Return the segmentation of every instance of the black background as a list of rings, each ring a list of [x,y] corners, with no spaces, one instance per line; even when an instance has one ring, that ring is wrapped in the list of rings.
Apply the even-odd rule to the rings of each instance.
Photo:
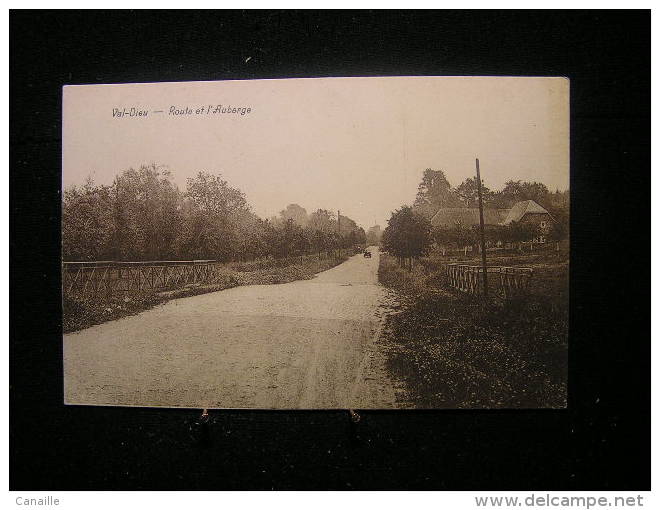
[[[58,12],[12,11],[10,17],[10,489],[650,489],[649,203],[650,191],[650,11],[604,12],[308,12]],[[351,423],[347,412],[212,411],[208,424],[199,424],[199,410],[63,407],[59,263],[61,151],[61,88],[62,84],[376,75],[562,75],[571,78],[571,172],[572,228],[569,410],[561,411],[427,411],[363,412],[360,423]]]

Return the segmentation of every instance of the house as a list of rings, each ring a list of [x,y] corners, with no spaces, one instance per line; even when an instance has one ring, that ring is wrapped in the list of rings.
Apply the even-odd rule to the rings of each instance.
[[[538,228],[539,234],[533,241],[543,243],[551,222],[555,221],[547,210],[531,199],[515,203],[511,209],[500,209],[484,208],[484,225],[509,225],[514,222],[520,222],[524,224],[533,224]],[[438,210],[431,219],[432,226],[441,227],[451,227],[460,226],[465,227],[480,226],[479,208],[444,208]]]
[[[506,219],[500,224],[507,225],[513,222],[519,222],[521,221],[526,224],[532,223],[542,227],[549,225],[549,222],[554,220],[547,210],[532,200],[527,200],[516,203],[509,211]]]
[[[514,222],[520,222],[521,224],[532,225],[536,227],[539,235],[532,240],[541,244],[546,242],[546,236],[549,230],[551,223],[555,221],[548,211],[533,200],[527,200],[516,203],[510,210],[502,225],[509,225]]]
[[[463,227],[480,226],[479,208],[442,208],[437,211],[430,221],[433,226],[454,227],[459,225]],[[510,209],[494,209],[486,208],[484,211],[484,225],[499,225],[506,219],[509,213]]]

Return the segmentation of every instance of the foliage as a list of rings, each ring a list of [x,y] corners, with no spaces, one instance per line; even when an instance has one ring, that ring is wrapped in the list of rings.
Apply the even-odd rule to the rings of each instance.
[[[110,194],[113,203],[114,223],[111,228],[114,232],[113,241],[108,258],[143,260],[167,259],[174,255],[176,248],[175,240],[180,229],[181,220],[180,211],[181,197],[177,188],[170,180],[169,172],[154,165],[144,165],[136,170],[131,168],[115,178]]]
[[[438,267],[428,259],[422,259],[413,272],[404,271],[396,265],[392,257],[385,255],[380,258],[379,281],[399,293],[401,306],[397,313],[388,315],[383,341],[387,342],[387,368],[404,382],[410,403],[419,408],[515,408],[566,407],[568,307],[567,297],[568,275],[567,264],[556,264],[538,273],[548,277],[538,282],[527,299],[505,304],[497,299],[487,303],[447,290],[443,267]]]
[[[424,254],[430,246],[431,240],[430,233],[431,229],[429,220],[423,216],[414,212],[412,208],[408,206],[404,206],[393,213],[383,234],[382,239],[382,243],[385,250],[401,259],[405,258],[418,257]]]
[[[473,208],[478,206],[478,190],[476,178],[468,178],[460,184],[455,190],[456,195],[459,197],[464,207]],[[494,194],[492,191],[485,186],[482,179],[481,189],[482,187],[482,198],[484,207],[492,201]]]
[[[75,260],[102,260],[110,257],[115,233],[113,226],[113,202],[110,188],[106,186],[95,186],[89,178],[82,187],[75,187],[65,190],[63,199],[64,205],[62,213],[62,248],[64,253]]]
[[[319,231],[325,234],[337,231],[337,223],[332,213],[329,211],[323,209],[319,209],[312,213],[309,218],[308,225],[311,229]]]
[[[529,241],[538,235],[538,229],[535,225],[522,222],[513,222],[504,230],[505,236],[504,241],[513,243],[520,242],[525,242]]]
[[[508,225],[484,225],[484,235],[487,246],[498,242],[507,243],[514,243],[527,242],[533,239],[541,233],[540,228],[533,224],[522,222],[513,222]],[[458,223],[455,227],[437,226],[432,228],[431,235],[432,241],[439,246],[461,248],[468,246],[476,246],[480,243],[479,226],[465,226]],[[554,240],[561,240],[567,238],[567,224],[551,222],[547,235]]]
[[[341,215],[341,233],[336,218],[330,211],[320,209],[308,216],[304,208],[296,204],[289,204],[274,221],[263,220],[251,211],[244,194],[217,175],[201,172],[188,180],[185,191],[181,192],[172,181],[168,171],[155,165],[144,165],[137,169],[129,169],[117,176],[111,186],[96,185],[89,179],[80,187],[74,186],[64,191],[62,218],[62,238],[63,258],[68,261],[119,260],[131,261],[158,260],[187,260],[204,259],[224,261],[243,261],[266,257],[283,258],[313,253],[320,254],[365,244],[367,235],[351,218]]]
[[[378,245],[380,244],[383,233],[380,225],[374,225],[367,230],[366,237],[366,243],[369,245]]]
[[[459,224],[453,227],[437,226],[432,228],[432,240],[439,246],[449,247],[452,246],[460,249],[466,246],[475,246],[480,243],[479,226],[465,226]],[[508,242],[512,241],[511,227],[502,225],[484,225],[484,235],[486,243]],[[523,241],[531,239],[534,235],[531,235]]]
[[[443,171],[427,168],[424,172],[421,180],[413,207],[416,212],[430,218],[441,208],[471,208],[478,207],[478,194],[476,177],[467,178],[455,188],[452,188]],[[484,205],[492,208],[503,209],[508,209],[518,202],[528,200],[533,200],[545,208],[555,217],[564,214],[568,215],[569,205],[569,190],[550,192],[545,184],[534,181],[508,180],[500,191],[490,190],[484,183],[482,178],[482,196]]]
[[[440,208],[455,207],[461,207],[461,202],[452,189],[443,171],[427,168],[424,172],[422,179],[419,185],[417,195],[413,207],[416,212],[429,218]]]
[[[280,212],[280,216],[283,222],[285,222],[289,220],[293,220],[296,224],[302,227],[306,227],[309,220],[307,212],[304,208],[297,204],[289,204],[285,209]]]
[[[569,231],[568,218],[563,215],[559,217],[555,217],[555,222],[551,222],[548,234],[549,239],[556,241],[562,241],[568,237]]]
[[[502,190],[494,194],[491,205],[497,208],[510,208],[517,202],[528,200],[533,200],[543,206],[547,205],[549,193],[548,189],[544,184],[536,182],[518,181],[509,180],[505,184]]]
[[[442,246],[447,246],[454,245],[459,248],[475,245],[479,242],[478,231],[475,227],[458,224],[453,227],[434,227],[432,231],[432,237],[434,242]]]

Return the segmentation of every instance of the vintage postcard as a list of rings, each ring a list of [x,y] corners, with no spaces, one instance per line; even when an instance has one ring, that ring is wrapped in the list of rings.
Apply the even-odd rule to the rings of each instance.
[[[418,409],[563,408],[567,397],[569,229],[569,81],[560,77],[371,77],[64,86],[63,92],[62,263],[64,397],[66,404],[200,408],[315,409]]]

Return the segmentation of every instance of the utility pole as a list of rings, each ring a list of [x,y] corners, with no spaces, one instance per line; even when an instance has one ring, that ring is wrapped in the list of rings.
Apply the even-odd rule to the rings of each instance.
[[[341,219],[340,210],[338,210],[338,223],[339,249],[339,258],[341,258]]]
[[[487,270],[484,225],[483,207],[482,190],[481,180],[480,176],[479,159],[476,157],[476,169],[477,185],[479,209],[480,227],[480,239],[482,259],[483,275],[483,287],[484,297],[487,298],[488,296]]]

